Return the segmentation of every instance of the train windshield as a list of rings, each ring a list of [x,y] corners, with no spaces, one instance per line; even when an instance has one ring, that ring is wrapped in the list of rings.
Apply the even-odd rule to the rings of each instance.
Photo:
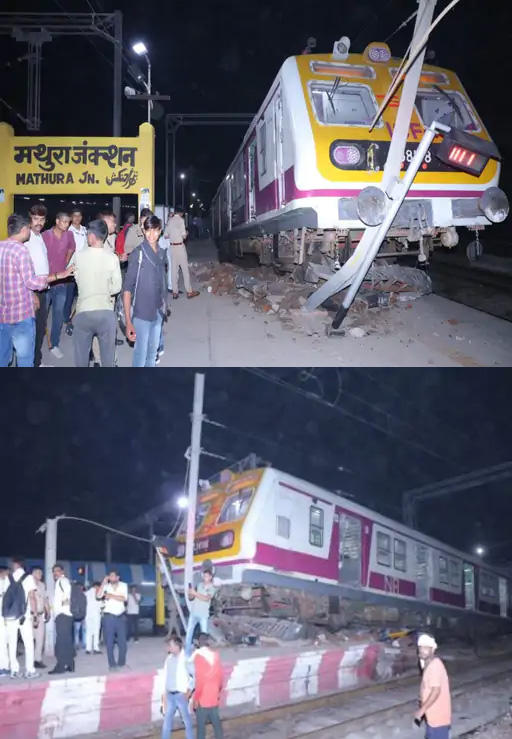
[[[337,85],[330,83],[312,83],[311,88],[311,97],[316,115],[319,121],[325,125],[364,126],[370,126],[377,112],[376,101],[371,91],[367,86],[350,84],[342,82]]]
[[[228,498],[225,502],[220,513],[218,520],[218,524],[231,522],[239,519],[246,515],[254,492],[255,488],[250,488],[242,490]]]
[[[200,529],[209,510],[210,506],[210,502],[203,503],[199,502],[197,506],[196,512],[195,527],[196,531]],[[185,512],[182,520],[179,531],[179,535],[185,535],[187,527],[187,516]]]
[[[437,90],[423,90],[419,89],[416,98],[416,106],[420,118],[426,127],[430,126],[433,121],[435,121],[458,128],[460,130],[471,132],[475,132],[479,131],[479,127],[465,99],[460,93],[452,91]]]

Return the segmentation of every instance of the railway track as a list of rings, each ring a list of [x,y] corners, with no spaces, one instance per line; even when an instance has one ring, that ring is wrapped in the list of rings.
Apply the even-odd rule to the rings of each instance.
[[[405,730],[398,736],[422,738],[422,730],[413,728],[412,717],[417,706],[417,697],[420,679],[418,673],[389,682],[379,683],[344,692],[309,698],[286,705],[237,716],[223,718],[225,739],[260,739],[332,739],[373,737],[373,739],[381,739],[381,735],[375,733],[375,726],[382,727],[397,721],[397,715],[405,721]],[[476,662],[458,666],[458,670],[450,670],[453,701],[488,691],[491,697],[496,691],[496,686],[503,682],[512,692],[512,663],[502,664],[509,656]],[[159,730],[153,729],[150,733],[138,734],[136,739],[155,739],[160,736]],[[471,725],[468,731],[452,735],[457,737],[471,736],[479,726]],[[508,700],[505,708],[490,717],[488,721],[494,721],[508,711]],[[484,673],[473,679],[463,679],[469,670]],[[173,730],[173,738],[185,739],[184,729]],[[394,736],[392,727],[383,729],[382,739]]]
[[[436,262],[435,256],[429,266],[428,271],[433,283],[434,293],[441,296],[508,321],[512,321],[512,276],[504,272],[498,272],[469,266],[465,267],[459,264],[449,264],[443,261]]]

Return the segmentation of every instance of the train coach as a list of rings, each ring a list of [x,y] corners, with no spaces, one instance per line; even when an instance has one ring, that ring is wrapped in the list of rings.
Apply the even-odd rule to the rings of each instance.
[[[287,271],[310,261],[320,265],[327,276],[350,258],[365,230],[359,205],[360,194],[366,187],[380,184],[395,124],[401,92],[397,92],[370,133],[370,127],[400,65],[385,43],[371,43],[362,54],[348,53],[350,42],[345,38],[347,54],[340,54],[336,43],[333,55],[305,54],[285,60],[211,204],[213,232],[223,259],[254,252],[262,264],[276,264]],[[492,223],[505,219],[508,213],[508,200],[499,187],[500,164],[496,159],[483,159],[457,146],[448,160],[439,158],[442,137],[436,137],[425,157],[413,185],[382,245],[379,256],[393,260],[403,253],[416,254],[423,263],[437,244],[453,248],[458,242],[458,228],[466,228],[475,233],[475,249],[480,250],[479,232]],[[402,165],[405,172],[426,129],[434,120],[452,127],[481,145],[493,147],[489,133],[454,71],[426,64],[422,71]]]
[[[512,627],[512,584],[504,574],[473,556],[457,550],[338,495],[270,467],[244,471],[217,482],[200,496],[196,516],[195,562],[196,571],[206,559],[212,561],[219,590],[218,600],[224,612],[293,617],[338,626],[351,621],[374,623],[390,622],[421,626],[434,624],[462,629],[476,624],[493,633],[505,633]],[[177,584],[183,584],[185,546],[183,529],[179,535],[177,556],[170,561]]]

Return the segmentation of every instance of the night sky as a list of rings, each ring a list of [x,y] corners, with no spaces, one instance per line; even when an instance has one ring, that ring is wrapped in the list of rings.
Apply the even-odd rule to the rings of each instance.
[[[127,60],[132,60],[131,43],[141,37],[150,50],[154,73],[154,88],[172,97],[167,112],[257,112],[284,58],[301,52],[309,36],[317,37],[319,52],[331,52],[334,40],[345,34],[352,39],[354,51],[362,51],[369,41],[387,39],[417,6],[415,0],[322,0],[316,3],[302,0],[196,0],[165,2],[132,0],[3,0],[2,11],[80,12],[121,9],[124,15],[124,43]],[[503,113],[506,107],[503,79],[511,69],[510,4],[501,0],[462,0],[435,31],[429,48],[435,50],[439,64],[456,70],[505,159],[503,187],[511,191],[512,173],[506,170],[511,154],[509,117]],[[107,135],[111,134],[112,50],[107,41],[60,37],[44,47],[42,118],[44,135]],[[179,169],[188,170],[204,202],[208,204],[244,136],[244,129],[197,128],[181,130],[178,140]],[[1,96],[21,112],[25,112],[26,62],[16,63],[16,58],[26,53],[26,46],[4,36],[0,45]],[[124,102],[124,135],[133,135],[146,112],[138,103]],[[157,200],[163,202],[163,121],[158,124]],[[397,33],[389,42],[395,55],[402,55],[411,40],[412,24]],[[11,121],[20,135],[24,126],[0,104],[0,118]],[[493,229],[494,239],[507,233],[505,226]],[[437,12],[447,5],[448,0],[438,0]],[[133,84],[127,74],[125,84]]]
[[[419,485],[510,460],[512,422],[507,402],[510,392],[510,374],[505,370],[452,372],[444,370],[206,370],[205,415],[228,429],[204,425],[203,449],[234,461],[254,452],[283,470],[333,490],[345,491],[361,503],[400,521],[402,492]],[[15,553],[42,556],[44,537],[33,534],[46,517],[65,513],[116,526],[181,493],[186,465],[184,454],[189,444],[194,370],[179,370],[130,376],[119,373],[50,373],[34,382],[34,374],[24,370],[4,375],[0,388],[1,427],[0,462],[3,471],[1,557]],[[420,529],[461,549],[488,544],[493,559],[512,558],[510,480],[425,503],[420,510]],[[59,556],[67,559],[104,558],[104,537],[94,528],[70,522],[60,524]],[[118,559],[143,559],[148,548],[131,543],[114,552]],[[199,477],[210,477],[229,463],[203,455]]]

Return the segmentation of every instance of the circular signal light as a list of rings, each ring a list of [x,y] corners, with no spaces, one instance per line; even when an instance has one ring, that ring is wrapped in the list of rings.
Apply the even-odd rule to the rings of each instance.
[[[339,145],[334,148],[333,154],[333,158],[336,164],[342,167],[346,167],[357,166],[361,160],[361,154],[359,150],[356,146],[344,145]]]

